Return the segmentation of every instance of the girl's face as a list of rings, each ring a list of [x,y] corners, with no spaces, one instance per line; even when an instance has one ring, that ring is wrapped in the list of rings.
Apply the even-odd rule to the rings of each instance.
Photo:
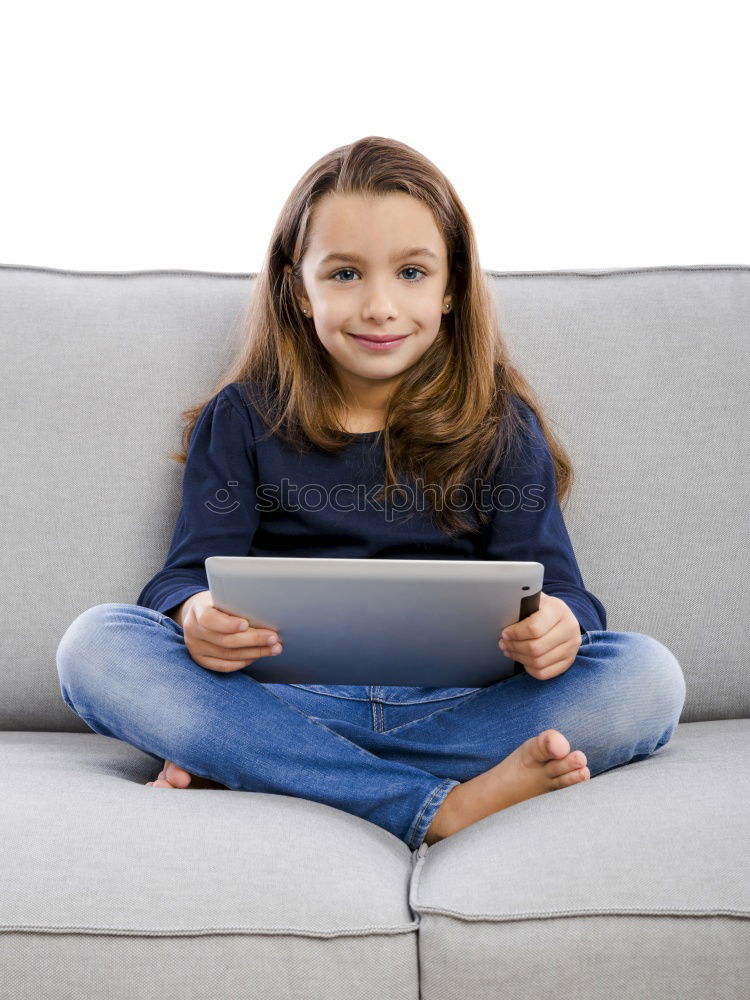
[[[435,340],[452,297],[445,292],[448,284],[447,248],[428,207],[408,194],[396,192],[376,197],[329,195],[319,201],[313,213],[310,244],[302,264],[304,295],[298,296],[301,307],[313,321],[317,335],[330,355],[355,413],[374,416],[383,412],[390,392],[403,372],[416,363]],[[382,350],[372,350],[356,339],[356,335],[371,337],[404,337],[395,346]]]

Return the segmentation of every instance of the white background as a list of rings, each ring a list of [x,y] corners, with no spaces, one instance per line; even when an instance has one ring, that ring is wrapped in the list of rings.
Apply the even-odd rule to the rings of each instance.
[[[750,264],[748,116],[750,90],[746,4],[724,2],[474,2],[271,2],[267,3],[167,1],[24,3],[3,5],[0,27],[0,263],[82,270],[188,269],[247,273],[259,270],[273,224],[292,186],[312,162],[331,149],[367,135],[395,137],[424,153],[450,178],[474,221],[483,268],[502,271],[708,264]]]

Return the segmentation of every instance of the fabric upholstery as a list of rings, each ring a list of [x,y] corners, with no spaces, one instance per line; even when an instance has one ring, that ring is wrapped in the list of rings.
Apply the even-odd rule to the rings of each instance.
[[[180,444],[180,411],[205,399],[239,342],[254,275],[168,271],[93,274],[0,264],[0,303],[5,393],[0,424],[2,532],[6,601],[0,634],[0,996],[176,999],[218,997],[474,1000],[504,996],[585,1000],[695,998],[739,1000],[750,995],[750,820],[747,758],[750,697],[747,615],[749,267],[709,266],[487,274],[514,361],[533,384],[577,471],[572,493],[563,510],[586,586],[606,604],[609,629],[645,633],[663,642],[681,663],[688,685],[682,719],[670,742],[652,756],[501,811],[418,853],[379,827],[311,800],[197,787],[183,792],[148,788],[160,765],[126,743],[92,733],[61,699],[55,663],[56,645],[72,620],[94,604],[135,601],[143,585],[163,563],[179,507],[182,467],[167,457]]]

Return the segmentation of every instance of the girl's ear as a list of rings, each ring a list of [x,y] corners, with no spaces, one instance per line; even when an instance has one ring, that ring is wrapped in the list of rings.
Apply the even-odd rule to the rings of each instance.
[[[298,281],[295,279],[290,264],[284,265],[284,270],[287,277],[291,282],[292,290],[299,309],[304,313],[306,309],[309,309],[307,302],[299,293]]]

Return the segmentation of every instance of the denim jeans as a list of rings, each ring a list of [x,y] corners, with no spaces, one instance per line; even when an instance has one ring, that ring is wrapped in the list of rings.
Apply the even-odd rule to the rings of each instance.
[[[523,672],[469,694],[428,702],[383,702],[372,696],[382,689],[362,688],[368,697],[359,700],[317,693],[286,684],[259,683],[244,669],[227,673],[208,670],[192,660],[180,625],[164,614],[137,605],[110,603],[88,608],[69,625],[57,649],[56,659],[63,700],[97,733],[123,740],[163,763],[164,759],[231,789],[275,793],[317,801],[360,817],[391,832],[413,850],[419,847],[448,791],[496,765],[526,740],[551,727],[564,733],[572,750],[583,750],[592,776],[649,756],[668,742],[678,722],[687,691],[682,670],[674,655],[656,639],[638,632],[586,631],[574,663],[562,675],[541,681]]]

